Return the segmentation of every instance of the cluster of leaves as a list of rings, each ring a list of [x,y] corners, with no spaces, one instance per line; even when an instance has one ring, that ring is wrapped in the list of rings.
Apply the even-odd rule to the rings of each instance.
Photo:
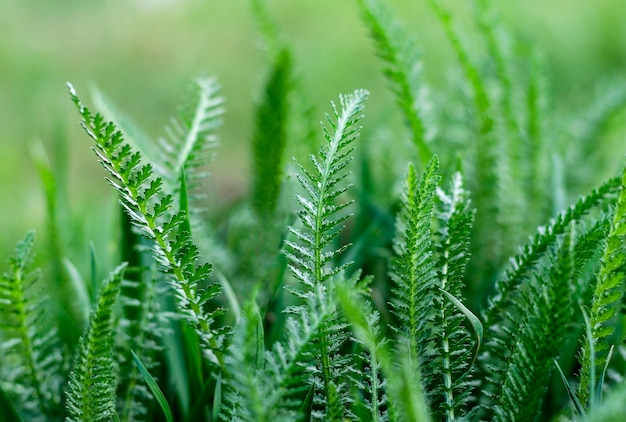
[[[392,421],[581,419],[612,420],[626,413],[624,322],[626,277],[626,169],[584,195],[562,182],[568,170],[555,170],[546,164],[554,156],[565,162],[573,156],[561,147],[546,122],[564,120],[548,114],[541,61],[533,57],[531,69],[521,68],[510,44],[516,39],[502,27],[486,0],[475,2],[474,16],[489,57],[474,57],[451,14],[436,0],[429,2],[458,58],[463,97],[447,99],[465,105],[462,117],[441,128],[436,106],[429,104],[417,46],[381,0],[356,1],[408,130],[409,158],[401,193],[383,194],[370,178],[367,153],[362,153],[361,183],[355,183],[353,163],[359,138],[367,91],[342,95],[322,124],[322,146],[317,154],[310,154],[312,110],[292,52],[262,0],[250,2],[271,61],[259,100],[251,142],[253,174],[249,198],[226,211],[208,212],[202,192],[224,108],[215,78],[199,78],[190,99],[166,130],[168,135],[154,142],[133,124],[101,93],[94,94],[102,114],[90,111],[70,85],[70,95],[119,203],[114,238],[119,246],[105,261],[119,262],[103,283],[97,283],[99,253],[91,251],[92,285],[87,284],[76,267],[65,256],[59,218],[58,177],[41,153],[36,158],[48,197],[50,273],[43,276],[33,266],[33,232],[19,243],[0,282],[0,420],[233,420],[237,421],[352,420]],[[600,140],[602,124],[626,102],[625,94],[591,116],[580,143]],[[568,207],[561,203],[568,196],[576,197]],[[297,157],[293,166],[286,159],[288,152]],[[389,203],[376,202],[375,198],[391,198]]]

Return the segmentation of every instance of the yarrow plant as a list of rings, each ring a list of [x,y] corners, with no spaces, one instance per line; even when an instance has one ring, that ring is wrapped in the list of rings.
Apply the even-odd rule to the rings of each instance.
[[[431,98],[417,44],[382,0],[355,1],[406,126],[406,144],[390,161],[401,165],[377,172],[378,146],[366,116],[368,92],[362,89],[340,96],[323,119],[320,134],[310,129],[315,111],[295,55],[262,0],[251,0],[251,7],[270,60],[257,104],[251,143],[252,173],[249,197],[223,210],[204,195],[208,165],[217,151],[225,101],[216,78],[201,76],[163,137],[153,140],[131,123],[101,91],[93,91],[98,112],[86,105],[72,85],[67,86],[89,141],[117,198],[115,225],[106,227],[110,251],[91,250],[91,284],[68,258],[58,234],[69,229],[60,222],[56,174],[40,155],[37,162],[48,200],[48,271],[39,271],[34,255],[34,231],[18,243],[0,282],[0,396],[3,420],[329,421],[578,420],[619,420],[626,415],[626,353],[624,327],[626,308],[626,166],[585,194],[564,184],[549,160],[574,156],[554,140],[568,120],[546,107],[545,69],[537,54],[510,47],[519,41],[500,21],[487,0],[477,1],[472,15],[488,55],[476,55],[452,14],[438,0],[428,2],[458,60],[457,84],[464,89],[442,94],[450,104],[459,103],[463,118],[451,119]],[[626,104],[625,90],[591,120],[579,143],[602,141],[601,123]],[[118,262],[105,281],[97,282],[98,262]],[[385,181],[403,171],[397,192]],[[574,200],[561,209],[556,199],[565,193]]]

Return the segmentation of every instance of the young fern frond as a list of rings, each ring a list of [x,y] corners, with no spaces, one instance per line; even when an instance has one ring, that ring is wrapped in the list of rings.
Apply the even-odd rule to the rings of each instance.
[[[549,225],[540,228],[530,242],[523,247],[518,255],[511,259],[510,267],[505,274],[496,284],[496,293],[489,302],[484,317],[484,323],[487,328],[485,346],[479,360],[482,364],[480,368],[482,377],[488,380],[489,384],[499,391],[512,356],[516,348],[516,335],[523,331],[518,320],[527,315],[535,302],[527,300],[523,295],[527,285],[536,286],[537,282],[532,273],[551,247],[556,244],[560,236],[564,235],[572,224],[580,222],[591,210],[610,201],[613,195],[619,186],[619,180],[615,177],[579,200],[561,213]],[[573,252],[576,264],[571,280],[577,280],[579,272],[595,255],[589,251],[597,250],[602,226],[594,225],[588,231],[577,238]],[[492,397],[488,387],[485,391],[485,397]],[[543,287],[534,287],[535,291],[542,291]],[[524,300],[520,304],[520,291]]]
[[[461,310],[447,298],[444,292],[456,298],[460,295],[463,284],[465,267],[469,258],[469,240],[473,215],[459,175],[454,176],[450,195],[439,190],[441,205],[437,213],[440,226],[435,242],[432,230],[435,199],[440,178],[437,173],[438,162],[436,155],[426,169],[419,184],[414,169],[410,166],[407,174],[403,204],[397,230],[399,241],[397,247],[398,256],[394,261],[392,277],[396,284],[392,309],[401,324],[400,335],[408,344],[411,355],[417,358],[422,372],[422,382],[434,414],[450,420],[460,416],[468,399],[471,352],[471,335],[462,325],[465,318]]]
[[[218,143],[218,138],[215,132],[222,122],[222,116],[224,112],[224,98],[219,95],[221,88],[215,77],[201,77],[196,80],[195,87],[197,91],[193,100],[181,108],[178,118],[173,118],[166,128],[166,137],[160,139],[160,144],[163,155],[162,161],[166,168],[163,175],[171,187],[177,187],[184,168],[188,181],[189,191],[193,190],[205,174],[199,173],[200,169],[212,160],[215,148]]]
[[[116,376],[113,357],[114,332],[113,327],[113,311],[118,298],[124,272],[127,265],[123,264],[114,270],[101,286],[99,296],[91,315],[89,325],[86,332],[79,342],[79,349],[76,356],[74,366],[70,374],[66,396],[67,421],[78,422],[87,420],[92,421],[108,421],[116,414],[115,405]]]
[[[39,420],[44,417],[52,417],[59,414],[60,381],[59,374],[63,358],[60,354],[56,328],[49,327],[47,315],[48,308],[45,295],[41,287],[39,271],[32,268],[33,255],[32,250],[35,237],[34,232],[29,232],[24,239],[17,244],[15,254],[9,261],[10,271],[0,276],[0,331],[2,356],[0,360],[3,364],[1,373],[2,383],[0,387],[11,392],[16,404],[22,415],[33,420]]]
[[[291,53],[287,50],[282,48],[277,54],[266,83],[262,98],[256,109],[255,127],[252,144],[253,164],[252,206],[259,217],[266,217],[273,214],[276,209],[281,190],[284,168],[284,158],[288,132],[286,124],[289,120],[290,105],[289,100],[293,75]]]
[[[454,173],[449,194],[439,189],[438,194],[441,204],[436,214],[440,223],[436,248],[438,253],[439,289],[459,299],[464,285],[465,269],[470,257],[469,248],[474,212],[471,208],[467,193],[463,187],[461,173]],[[469,333],[462,325],[465,319],[464,314],[449,300],[438,295],[434,304],[437,312],[434,322],[441,329],[435,330],[437,348],[442,362],[440,385],[443,391],[439,391],[439,401],[443,400],[442,407],[448,420],[453,420],[462,413],[469,397],[471,368],[469,367],[471,358],[471,338]]]
[[[513,420],[534,420],[540,412],[543,400],[554,365],[554,359],[558,358],[569,326],[572,322],[576,306],[574,292],[574,281],[584,262],[574,262],[575,250],[573,236],[567,231],[557,252],[550,255],[550,264],[538,271],[522,293],[522,300],[517,305],[517,326],[511,327],[510,335],[512,339],[502,378],[497,378],[493,385],[498,394],[494,409],[496,419],[504,421]]]
[[[579,398],[584,407],[594,400],[590,391],[595,391],[596,385],[590,385],[592,365],[601,368],[606,360],[606,352],[609,347],[608,338],[613,334],[615,327],[611,323],[620,307],[626,281],[626,249],[624,245],[626,230],[626,166],[622,171],[620,189],[617,202],[614,208],[610,229],[605,242],[603,253],[596,279],[589,316],[592,338],[586,338],[583,342],[582,352],[580,356],[581,372],[580,370]],[[593,342],[596,356],[595,362],[591,362],[591,356],[589,342]]]
[[[207,303],[221,292],[219,284],[211,284],[201,291],[201,286],[210,274],[211,268],[210,264],[198,264],[199,253],[187,230],[183,230],[188,224],[188,214],[182,211],[172,214],[174,203],[173,196],[164,194],[163,179],[154,176],[151,164],[141,165],[141,155],[125,143],[121,132],[117,131],[113,123],[105,122],[100,114],[93,115],[87,107],[83,106],[71,85],[69,84],[71,97],[83,118],[83,126],[88,134],[96,143],[94,150],[101,163],[112,177],[108,181],[118,193],[121,204],[140,233],[152,243],[152,254],[161,271],[166,274],[170,285],[174,290],[179,310],[186,322],[194,329],[200,340],[203,355],[208,361],[221,366],[221,351],[223,336],[226,329],[218,330],[212,327],[213,321],[222,311],[218,309],[208,312],[204,309]]]
[[[511,259],[511,263],[505,274],[496,284],[496,293],[489,301],[487,309],[483,315],[485,326],[489,327],[497,321],[501,321],[503,310],[510,304],[511,296],[526,279],[528,273],[545,253],[550,245],[554,244],[558,236],[564,234],[570,223],[580,221],[593,209],[612,201],[612,197],[619,189],[621,182],[619,178],[612,178],[593,190],[587,195],[580,197],[576,202],[561,213],[547,225],[539,228],[537,232],[515,257]]]
[[[484,349],[489,353],[484,397],[489,398],[487,410],[494,411],[499,418],[506,420],[527,417],[533,418],[540,408],[545,390],[536,386],[547,385],[548,375],[554,369],[553,360],[559,356],[568,331],[567,327],[573,323],[577,301],[583,300],[588,296],[577,280],[581,279],[586,266],[596,257],[596,251],[603,240],[606,229],[605,217],[574,238],[576,223],[572,221],[565,232],[554,240],[560,244],[548,246],[546,256],[538,270],[533,270],[537,263],[527,270],[534,275],[526,277],[524,285],[516,287],[517,300],[510,303],[498,326],[491,326],[491,336]]]
[[[326,143],[322,148],[319,155],[310,157],[314,169],[311,173],[300,166],[302,173],[296,175],[307,196],[297,195],[297,201],[302,207],[299,217],[304,227],[303,231],[292,227],[288,228],[300,243],[286,241],[287,255],[291,262],[290,267],[296,279],[302,283],[305,289],[324,282],[345,269],[346,265],[334,268],[325,267],[329,262],[346,248],[327,252],[327,247],[338,236],[342,223],[349,217],[336,215],[350,204],[334,205],[334,200],[350,188],[351,184],[339,185],[348,175],[345,169],[351,161],[352,143],[358,135],[358,123],[362,116],[363,104],[368,95],[367,91],[357,90],[353,94],[340,97],[340,111],[333,102],[333,117],[327,115],[327,125],[323,125],[323,131]]]
[[[381,363],[378,357],[375,353],[369,351],[369,345],[357,338],[354,340],[363,345],[366,351],[362,357],[363,362],[362,364],[366,366],[363,372],[364,377],[358,380],[357,387],[361,390],[364,397],[355,405],[362,407],[362,412],[368,415],[369,420],[377,422],[385,422],[390,420],[389,400],[386,391],[387,383],[383,376]],[[365,301],[363,311],[365,318],[365,322],[372,331],[373,337],[377,339],[384,339],[380,325],[380,315],[373,310],[370,302]],[[339,294],[340,301],[345,300]]]
[[[224,408],[225,419],[233,421],[269,421],[272,408],[267,402],[266,390],[268,384],[262,379],[264,369],[265,353],[263,325],[258,307],[253,298],[243,306],[241,317],[233,330],[232,340],[225,356],[225,367],[228,374]]]
[[[407,421],[426,422],[431,420],[423,390],[420,381],[420,370],[412,356],[409,344],[401,340],[395,351],[377,328],[369,323],[375,319],[374,311],[368,315],[369,307],[363,304],[362,293],[349,286],[344,285],[338,288],[338,296],[343,312],[350,323],[356,339],[378,360],[385,379],[385,389],[387,393],[389,421]],[[372,419],[375,420],[376,415],[372,415]]]
[[[318,284],[304,294],[303,305],[288,309],[289,314],[285,326],[285,340],[275,343],[272,349],[261,355],[263,341],[259,338],[262,334],[258,311],[250,305],[243,312],[241,321],[235,329],[232,342],[225,359],[227,370],[229,374],[228,389],[226,395],[225,413],[229,420],[256,422],[291,421],[300,420],[304,398],[311,385],[312,371],[319,376],[317,367],[319,332],[336,311],[334,300],[334,285],[331,281],[326,285]]]
[[[159,363],[156,359],[157,355],[163,348],[160,344],[160,340],[164,334],[165,318],[165,313],[161,311],[157,299],[158,295],[163,293],[163,286],[158,286],[156,274],[133,281],[125,279],[122,284],[122,289],[120,300],[125,311],[124,315],[118,322],[118,331],[117,336],[119,340],[116,352],[116,360],[120,368],[120,378],[118,388],[118,409],[121,422],[141,420],[149,416],[148,409],[153,397],[146,385],[143,377],[131,356],[131,349],[138,356],[146,368],[151,372],[158,367]],[[131,297],[128,292],[138,293]],[[147,273],[157,272],[148,270]]]
[[[422,169],[426,166],[432,155],[428,141],[431,134],[431,129],[425,115],[424,96],[425,88],[420,84],[422,63],[415,44],[405,32],[400,27],[380,0],[358,0],[362,13],[362,18],[366,25],[375,44],[377,54],[385,63],[384,74],[388,79],[396,96],[396,100],[408,123],[411,131],[411,135]]]
[[[409,165],[407,172],[403,197],[403,207],[397,223],[397,238],[396,251],[398,256],[394,259],[391,277],[395,284],[394,297],[391,303],[392,311],[400,322],[400,334],[407,342],[412,355],[421,366],[427,362],[425,354],[433,318],[431,302],[436,289],[437,279],[436,261],[433,254],[432,235],[431,231],[434,211],[434,200],[440,177],[437,173],[439,163],[436,155],[426,168],[420,183],[413,166]]]
[[[286,241],[286,254],[290,261],[290,267],[294,276],[302,285],[292,292],[303,299],[346,269],[350,263],[335,267],[329,265],[331,261],[348,247],[331,248],[331,243],[338,235],[348,216],[339,214],[351,203],[335,205],[334,201],[351,187],[344,182],[349,173],[345,171],[351,160],[352,144],[358,134],[358,123],[362,116],[363,104],[368,94],[365,90],[357,90],[352,94],[340,97],[340,110],[333,104],[333,117],[327,115],[327,125],[322,126],[325,142],[318,156],[311,155],[310,159],[313,165],[313,173],[300,166],[302,172],[297,177],[306,194],[296,196],[297,200],[302,207],[299,217],[304,229],[288,228],[298,241]],[[318,335],[318,360],[320,373],[313,378],[316,388],[314,404],[322,404],[323,408],[313,412],[312,417],[335,418],[340,419],[344,417],[350,400],[345,382],[345,377],[351,368],[350,357],[341,357],[338,353],[341,346],[348,338],[345,325],[335,315],[321,326]],[[308,310],[296,308],[292,311],[302,313]]]
[[[472,152],[470,164],[471,175],[468,179],[476,207],[480,210],[476,217],[474,238],[482,241],[474,244],[473,253],[475,258],[472,262],[474,277],[480,280],[493,278],[498,267],[502,264],[503,248],[509,248],[508,244],[503,243],[504,232],[502,202],[502,181],[507,170],[503,165],[502,153],[496,132],[496,121],[492,104],[485,78],[481,74],[478,67],[473,63],[468,50],[454,25],[450,14],[440,4],[439,0],[429,0],[429,4],[437,16],[456,55],[470,90],[473,116],[471,116],[473,124],[470,135],[473,139]]]
[[[312,417],[339,420],[345,416],[348,400],[346,386],[342,383],[352,366],[337,351],[346,340],[345,325],[338,320],[334,295],[336,281],[334,277],[345,267],[335,268],[328,264],[342,249],[331,251],[329,245],[339,233],[340,225],[347,217],[335,217],[336,213],[344,209],[345,205],[334,206],[333,201],[350,186],[338,186],[347,176],[344,169],[350,162],[351,143],[356,138],[360,116],[367,93],[361,90],[350,95],[341,97],[341,112],[333,106],[336,121],[328,117],[328,125],[334,130],[332,134],[324,127],[326,142],[319,157],[311,156],[315,171],[311,173],[301,167],[304,174],[297,176],[309,198],[298,196],[298,201],[304,208],[299,215],[305,229],[288,228],[299,242],[286,241],[286,254],[291,262],[291,270],[302,286],[290,290],[303,302],[286,310],[289,315],[285,324],[286,340],[275,344],[272,350],[266,353],[265,362],[259,362],[258,354],[259,345],[250,332],[261,329],[250,309],[243,316],[234,336],[226,358],[227,368],[232,374],[227,395],[227,415],[231,420],[260,421],[291,421],[301,416],[303,401],[310,388],[316,388],[316,397],[313,401]]]

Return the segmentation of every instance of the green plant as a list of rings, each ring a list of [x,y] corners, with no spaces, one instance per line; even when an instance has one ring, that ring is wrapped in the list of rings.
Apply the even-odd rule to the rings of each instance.
[[[556,142],[547,122],[568,123],[563,115],[546,116],[541,64],[533,52],[532,69],[517,65],[520,58],[504,47],[505,31],[486,1],[475,2],[474,20],[489,57],[476,56],[450,13],[436,0],[429,2],[460,63],[461,97],[450,97],[466,105],[463,121],[447,120],[443,111],[427,104],[416,46],[381,0],[361,0],[357,2],[407,126],[410,151],[392,157],[407,169],[401,194],[372,180],[388,180],[392,167],[379,174],[372,168],[372,136],[363,120],[367,90],[342,95],[322,125],[322,148],[305,163],[301,156],[312,140],[304,79],[297,74],[296,58],[261,0],[250,3],[271,59],[256,111],[255,129],[251,137],[253,170],[249,198],[221,210],[201,194],[224,110],[216,79],[202,77],[165,138],[155,143],[125,117],[100,91],[93,92],[101,115],[83,104],[70,84],[70,95],[118,200],[115,227],[106,229],[116,247],[106,252],[91,250],[91,286],[65,256],[59,234],[69,228],[59,219],[58,176],[41,151],[35,155],[48,198],[50,277],[42,277],[32,264],[33,232],[19,243],[0,282],[0,376],[1,417],[8,420],[239,420],[243,421],[366,420],[370,421],[607,419],[623,413],[624,333],[626,169],[585,194],[566,184],[547,161],[572,156]],[[601,138],[600,123],[624,105],[619,96],[589,122],[589,131],[580,136]],[[99,262],[122,262],[102,284],[96,282]],[[559,207],[563,197],[572,198],[572,205]],[[58,284],[66,296],[50,294]],[[292,165],[286,158],[288,152],[298,156]],[[73,328],[64,336],[57,334],[66,325]]]

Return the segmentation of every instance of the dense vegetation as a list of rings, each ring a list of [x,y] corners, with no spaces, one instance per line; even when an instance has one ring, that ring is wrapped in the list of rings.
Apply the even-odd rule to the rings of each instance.
[[[428,2],[456,55],[458,67],[448,92],[432,92],[423,78],[419,46],[382,0],[355,1],[405,124],[401,131],[367,117],[368,92],[360,88],[332,102],[319,131],[317,112],[294,53],[262,0],[250,2],[268,58],[263,87],[255,106],[255,126],[250,145],[252,168],[249,197],[224,209],[206,198],[207,166],[215,158],[225,106],[216,77],[200,76],[161,138],[153,140],[127,118],[106,95],[94,89],[92,109],[68,83],[70,95],[92,147],[118,200],[111,214],[104,209],[98,223],[110,228],[106,251],[91,247],[90,276],[86,278],[64,252],[62,181],[42,151],[35,155],[47,202],[46,258],[41,272],[34,261],[35,232],[29,232],[17,245],[0,282],[0,399],[2,420],[243,420],[247,421],[344,420],[402,421],[453,420],[617,420],[626,414],[626,350],[624,328],[626,309],[626,166],[604,181],[595,178],[606,162],[598,146],[608,138],[605,130],[626,106],[626,84],[616,80],[574,131],[569,116],[558,114],[551,98],[544,58],[501,23],[488,1],[475,1],[473,17],[484,54],[479,55],[447,9],[436,0]],[[102,263],[114,262],[106,280],[97,279]]]

